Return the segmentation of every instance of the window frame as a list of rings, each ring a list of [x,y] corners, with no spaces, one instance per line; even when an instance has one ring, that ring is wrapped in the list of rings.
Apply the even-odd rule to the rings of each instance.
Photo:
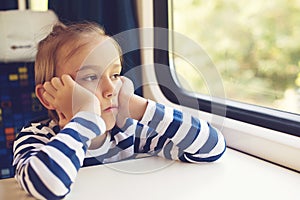
[[[220,115],[235,120],[266,128],[284,133],[295,136],[300,137],[300,115],[287,112],[245,103],[225,99],[225,101],[217,101],[208,97],[208,95],[196,94],[186,91],[178,85],[174,79],[172,68],[169,61],[169,53],[160,49],[154,49],[154,64],[155,72],[160,89],[167,99],[173,103],[178,104],[192,108],[217,115]],[[153,0],[153,10],[154,20],[153,18],[154,27],[169,29],[169,4],[168,0]],[[157,37],[156,33],[154,31],[154,46],[158,41],[160,46],[166,47],[163,49],[169,49],[169,38],[167,31],[163,37],[167,38],[162,45],[162,39]],[[195,102],[195,97],[198,105],[190,102]],[[170,67],[161,67],[161,65],[168,66]]]

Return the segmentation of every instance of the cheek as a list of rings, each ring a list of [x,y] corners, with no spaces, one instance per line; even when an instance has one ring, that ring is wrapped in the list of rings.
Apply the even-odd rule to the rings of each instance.
[[[96,82],[83,82],[77,81],[77,83],[94,94],[95,94],[97,93],[99,89],[98,87],[98,83]]]

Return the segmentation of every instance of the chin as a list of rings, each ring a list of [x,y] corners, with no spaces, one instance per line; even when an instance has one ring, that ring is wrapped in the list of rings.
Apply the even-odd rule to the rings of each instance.
[[[113,124],[107,124],[106,122],[106,130],[108,131],[112,129],[115,125],[115,123]]]
[[[107,118],[108,117],[103,117],[103,119],[106,125],[106,130],[108,131],[112,129],[116,124],[116,120],[115,117],[111,117]]]
[[[103,112],[101,116],[104,121],[106,125],[106,131],[108,131],[112,129],[116,124],[116,118],[118,113],[116,112]]]

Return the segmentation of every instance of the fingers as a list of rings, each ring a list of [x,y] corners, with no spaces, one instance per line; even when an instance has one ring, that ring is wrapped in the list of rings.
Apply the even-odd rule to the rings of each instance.
[[[44,99],[46,100],[47,104],[50,104],[48,105],[53,107],[54,110],[55,108],[54,104],[53,106],[54,98],[52,95],[45,91],[46,92],[42,92],[44,93],[42,94]]]
[[[63,85],[68,85],[72,86],[76,83],[75,82],[70,75],[68,75],[64,74],[63,76],[62,74],[61,80]]]
[[[59,90],[62,86],[63,88],[63,84],[60,78],[56,77],[55,77],[51,79],[51,83],[53,87],[57,90]]]
[[[127,81],[130,81],[130,79],[124,76],[120,76],[120,78],[123,83]]]
[[[53,102],[54,101],[54,97],[56,92],[56,90],[50,82],[45,82],[43,85],[44,90],[43,94],[42,94],[45,99],[49,102]]]
[[[43,84],[44,89],[49,93],[49,94],[54,95],[56,91],[60,89],[66,85],[73,85],[75,83],[71,77],[70,75],[63,75],[61,78],[55,77],[50,80],[50,82],[48,81]]]
[[[45,82],[43,85],[43,87],[45,91],[53,96],[57,90],[56,90],[50,82]]]
[[[46,94],[47,92],[46,96],[51,95],[53,97],[54,97],[56,93],[59,89],[63,87],[63,85],[61,81],[58,77],[55,77],[51,79],[50,82],[48,81],[43,84],[43,86],[45,90]]]
[[[120,77],[123,84],[122,85],[122,90],[126,91],[126,93],[131,94],[135,93],[134,92],[134,87],[133,83],[129,78],[122,76]]]
[[[56,107],[56,99],[59,95],[59,93],[64,93],[65,89],[64,88],[65,86],[67,84],[72,81],[72,78],[68,75],[63,75],[61,79],[57,77],[53,77],[51,80],[44,83],[43,86],[44,91],[42,93],[43,96],[46,101],[54,107]],[[63,83],[65,82],[66,84]]]

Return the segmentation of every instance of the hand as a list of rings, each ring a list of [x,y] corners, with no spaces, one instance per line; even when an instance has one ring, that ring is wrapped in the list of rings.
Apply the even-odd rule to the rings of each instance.
[[[129,118],[130,116],[130,100],[131,98],[134,94],[134,88],[133,84],[131,80],[123,76],[120,77],[120,78],[122,82],[122,85],[120,89],[118,99],[118,103],[119,111],[117,117],[117,124],[120,128],[121,127],[124,125],[126,118]]]
[[[45,82],[43,85],[45,91],[43,94],[43,96],[52,107],[57,111],[59,118],[60,124],[65,124],[71,120],[74,115],[80,111],[84,111],[93,112],[99,115],[101,115],[100,103],[96,96],[92,93],[78,84],[68,75],[62,75],[61,79],[57,77],[52,78],[50,82]]]
[[[132,118],[138,120],[140,120],[144,114],[145,111],[147,106],[147,100],[142,97],[139,96],[134,94],[134,88],[133,84],[131,80],[123,76],[119,78],[121,78],[122,84],[121,88],[119,92],[118,100],[119,104],[119,111],[117,117],[117,124],[119,127],[123,127],[127,118]]]

